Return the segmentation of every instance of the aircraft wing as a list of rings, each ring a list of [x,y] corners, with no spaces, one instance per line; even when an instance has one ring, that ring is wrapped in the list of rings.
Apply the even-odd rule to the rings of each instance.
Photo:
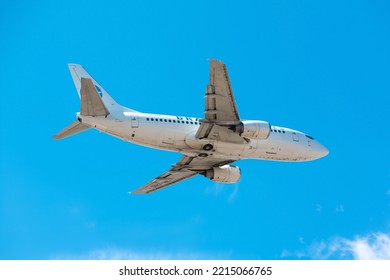
[[[170,170],[162,174],[140,188],[130,193],[135,194],[147,194],[169,186],[184,180],[192,177],[198,174],[202,174],[213,167],[220,166],[233,162],[232,160],[228,161],[210,156],[205,158],[199,157],[194,157],[183,155],[181,159],[175,164],[174,164]]]
[[[217,60],[210,60],[210,74],[209,83],[206,88],[205,105],[205,119],[211,122],[220,123],[236,123],[240,120],[234,97],[226,65],[222,62]]]
[[[226,65],[222,62],[217,60],[210,60],[210,74],[209,83],[206,88],[205,103],[205,118],[200,120],[201,124],[196,134],[196,138],[202,139],[206,138],[211,139],[217,139],[229,142],[244,142],[245,140],[237,134],[228,129],[229,125],[236,125],[240,124],[240,119],[229,77]]]

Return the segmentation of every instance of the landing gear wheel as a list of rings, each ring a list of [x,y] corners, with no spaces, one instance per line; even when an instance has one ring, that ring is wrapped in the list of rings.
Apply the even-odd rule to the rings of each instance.
[[[206,153],[201,153],[197,156],[205,158],[206,157],[209,155]]]
[[[213,149],[213,145],[209,144],[207,144],[203,146],[203,149],[207,151],[209,151]]]

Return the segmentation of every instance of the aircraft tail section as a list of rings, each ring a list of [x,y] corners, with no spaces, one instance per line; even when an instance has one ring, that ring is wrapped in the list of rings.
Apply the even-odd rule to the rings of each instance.
[[[123,114],[123,112],[136,112],[136,111],[129,109],[118,104],[104,89],[100,84],[96,82],[82,66],[78,64],[69,64],[68,66],[74,83],[80,98],[80,111],[79,118],[57,134],[52,137],[55,139],[61,139],[89,129],[91,127],[83,123],[82,120],[83,116],[90,117],[107,117],[112,114],[115,116],[117,114]]]
[[[84,116],[107,116],[110,114],[102,99],[99,95],[97,88],[93,83],[91,79],[85,78],[81,78],[81,92],[80,96],[81,102],[80,114]]]
[[[80,77],[80,85],[77,80],[76,88],[80,87],[80,98],[81,102],[80,109],[80,116],[90,116],[95,117],[104,116],[106,117],[110,114],[98,91],[98,87],[94,85],[91,78]],[[79,118],[60,132],[53,136],[54,139],[58,140],[86,130],[90,127],[82,123],[81,118]]]
[[[74,83],[78,94],[81,100],[81,109],[91,108],[98,106],[99,107],[97,115],[87,110],[89,116],[90,115],[96,116],[103,115],[108,115],[107,112],[102,112],[106,110],[110,113],[129,111],[134,111],[118,104],[104,89],[98,82],[94,80],[92,76],[79,64],[69,64],[68,66]],[[92,102],[87,106],[83,97],[89,97],[88,101]],[[80,114],[83,114],[82,110],[81,110]],[[87,93],[85,95],[82,93]]]
[[[53,137],[54,139],[59,140],[67,137],[89,129],[89,127],[83,124],[78,120],[75,121],[71,123],[71,124],[55,135]]]

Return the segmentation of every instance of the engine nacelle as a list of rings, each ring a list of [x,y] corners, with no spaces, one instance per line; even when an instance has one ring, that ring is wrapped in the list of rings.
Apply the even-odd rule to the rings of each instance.
[[[234,166],[224,165],[225,166],[218,167],[214,167],[211,169],[206,171],[205,176],[215,182],[229,183],[233,183],[238,182],[241,176],[241,172],[239,167]]]
[[[251,139],[254,139],[263,140],[268,138],[270,134],[271,130],[270,125],[268,122],[262,121],[253,121],[249,120],[247,121],[242,121],[238,126],[234,127],[234,131],[240,134],[240,136]]]

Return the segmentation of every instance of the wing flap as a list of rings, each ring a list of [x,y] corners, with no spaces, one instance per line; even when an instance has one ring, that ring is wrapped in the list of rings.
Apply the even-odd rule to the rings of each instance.
[[[196,138],[201,139],[221,140],[221,141],[233,143],[245,143],[245,139],[225,126],[221,126],[213,123],[206,122],[202,122],[202,119],[201,121],[201,125],[198,130],[195,136]]]

